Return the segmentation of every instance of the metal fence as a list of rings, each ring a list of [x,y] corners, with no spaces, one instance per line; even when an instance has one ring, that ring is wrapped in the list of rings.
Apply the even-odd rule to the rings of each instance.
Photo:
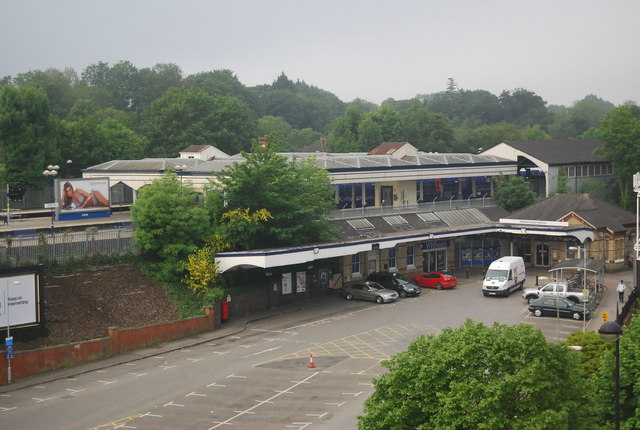
[[[139,255],[139,250],[133,241],[133,228],[129,226],[104,228],[90,227],[83,231],[58,231],[54,233],[48,232],[23,232],[19,234],[10,235],[0,238],[0,257],[1,261],[13,267],[17,267],[35,263],[54,262],[62,263],[99,255]]]

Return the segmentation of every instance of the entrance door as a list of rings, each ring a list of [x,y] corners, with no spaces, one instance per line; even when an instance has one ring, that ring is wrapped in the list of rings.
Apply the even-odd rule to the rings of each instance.
[[[536,246],[536,266],[549,266],[549,245],[545,243],[537,243]]]
[[[425,272],[434,271],[445,271],[447,267],[446,262],[446,249],[440,250],[435,250],[424,252],[423,257],[423,268]]]
[[[393,187],[391,186],[382,186],[380,187],[381,193],[381,206],[392,206],[393,204]]]

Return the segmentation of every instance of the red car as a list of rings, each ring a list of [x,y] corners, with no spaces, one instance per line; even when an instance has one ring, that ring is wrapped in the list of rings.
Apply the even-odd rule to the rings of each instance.
[[[418,285],[421,287],[435,288],[439,290],[447,288],[451,288],[457,286],[457,280],[456,276],[447,273],[437,272],[428,272],[421,275],[410,278]]]

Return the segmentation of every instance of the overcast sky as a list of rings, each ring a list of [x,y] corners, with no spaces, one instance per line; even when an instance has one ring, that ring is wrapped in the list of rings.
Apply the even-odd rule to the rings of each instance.
[[[627,0],[317,0],[0,0],[0,77],[39,69],[72,67],[80,74],[86,66],[102,61],[113,64],[126,59],[140,69],[160,63],[175,63],[186,75],[219,69],[231,69],[245,86],[272,83],[280,73],[328,91],[347,102],[359,97],[378,104],[387,98],[402,99],[445,90],[448,78],[453,78],[461,89],[483,89],[497,95],[506,89],[524,88],[533,91],[550,104],[569,105],[591,93],[618,105],[628,100],[640,102],[640,0]]]

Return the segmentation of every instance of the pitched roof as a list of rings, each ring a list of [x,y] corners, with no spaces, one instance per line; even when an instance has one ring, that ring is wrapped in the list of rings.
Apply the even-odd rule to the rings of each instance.
[[[598,199],[589,194],[569,194],[557,194],[513,213],[505,218],[512,219],[543,220],[548,221],[559,221],[565,219],[569,214],[573,213],[595,228],[606,228],[614,233],[624,231],[636,223],[635,214],[619,207]]]
[[[504,143],[514,148],[550,165],[575,164],[589,162],[602,162],[603,160],[593,155],[594,150],[604,145],[602,141],[598,139],[589,139],[585,140],[550,140],[528,141],[505,141]]]

